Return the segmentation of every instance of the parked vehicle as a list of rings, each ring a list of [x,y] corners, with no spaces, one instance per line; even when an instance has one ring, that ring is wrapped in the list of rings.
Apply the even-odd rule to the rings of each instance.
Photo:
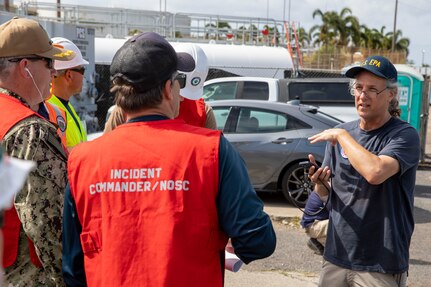
[[[249,99],[266,101],[285,102],[294,100],[298,100],[303,104],[318,106],[320,110],[344,121],[351,121],[359,118],[355,108],[354,100],[349,91],[350,79],[344,77],[336,78],[297,78],[279,79],[259,77],[227,77],[214,79],[205,82],[203,97],[207,102],[228,99]]]
[[[209,68],[207,79],[211,79],[221,77],[244,76],[255,76],[277,78],[284,78],[287,74],[291,74],[294,68],[292,59],[287,49],[280,47],[256,46],[221,44],[187,43],[185,42],[169,42],[174,48],[185,45],[199,45],[207,56]],[[116,52],[124,43],[126,39],[99,38],[95,37],[95,67],[97,75],[95,79],[96,85],[99,95],[96,100],[97,108],[98,126],[102,129],[108,108],[114,104],[114,96],[110,91],[110,74],[109,70],[112,59]]]
[[[308,154],[313,154],[319,164],[323,161],[326,143],[310,144],[307,138],[325,129],[331,128],[342,122],[320,112],[316,107],[283,103],[246,100],[221,100],[208,102],[213,108],[218,128],[240,153],[246,164],[250,178],[256,190],[263,191],[281,191],[286,199],[300,207],[304,207],[309,194],[312,190],[312,184],[304,174],[307,170],[300,166],[300,162],[308,160]]]

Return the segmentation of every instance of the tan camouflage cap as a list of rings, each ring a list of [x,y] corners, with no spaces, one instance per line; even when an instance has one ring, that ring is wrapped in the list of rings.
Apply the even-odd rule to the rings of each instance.
[[[43,27],[37,22],[30,19],[14,17],[10,20],[0,25],[0,57],[12,57],[19,56],[36,55],[57,60],[64,61],[72,60],[76,54],[73,51],[54,46],[47,33]]]

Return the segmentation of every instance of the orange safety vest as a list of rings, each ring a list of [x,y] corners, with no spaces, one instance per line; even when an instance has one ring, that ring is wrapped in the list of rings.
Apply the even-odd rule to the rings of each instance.
[[[169,286],[186,287],[195,286],[218,287],[223,286],[224,263],[224,249],[228,239],[225,233],[220,229],[216,204],[218,189],[218,159],[220,132],[191,126],[179,120],[161,120],[146,122],[138,122],[123,124],[111,132],[93,141],[81,144],[73,149],[68,160],[69,181],[82,229],[80,236],[84,257],[85,272],[88,286]]]
[[[58,126],[57,130],[57,134],[58,134],[61,140],[61,142],[67,154],[67,150],[66,127],[67,127],[66,112],[55,105],[49,102],[44,102],[45,106],[47,109],[49,116],[49,121],[56,124]]]
[[[2,230],[4,241],[3,267],[9,267],[15,262],[18,254],[19,236],[21,227],[21,223],[14,206],[4,212],[4,223]],[[0,138],[3,139],[7,132],[20,121],[31,116],[37,116],[42,117],[27,107],[22,104],[19,100],[7,95],[0,93],[0,107],[2,108],[0,112]],[[38,267],[43,267],[36,253],[34,245],[30,239],[28,238],[31,262]]]
[[[180,107],[179,114],[176,119],[182,119],[188,124],[200,127],[205,127],[206,123],[206,118],[205,103],[203,99],[193,100],[188,99],[184,97],[184,100],[180,102]]]

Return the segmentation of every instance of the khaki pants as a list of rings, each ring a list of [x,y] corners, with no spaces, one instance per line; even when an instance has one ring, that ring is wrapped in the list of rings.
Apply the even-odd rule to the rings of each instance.
[[[399,274],[387,274],[375,272],[355,271],[337,266],[327,261],[324,261],[322,270],[318,286],[323,287],[397,287],[406,287],[407,277],[407,272]]]
[[[325,220],[316,220],[310,225],[306,228],[305,229],[306,234],[311,238],[317,239],[324,247],[325,245],[327,234],[327,228],[329,220],[327,219]]]

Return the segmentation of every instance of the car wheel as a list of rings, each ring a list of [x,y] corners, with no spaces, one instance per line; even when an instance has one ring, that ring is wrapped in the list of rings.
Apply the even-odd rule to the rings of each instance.
[[[309,196],[313,189],[313,184],[308,176],[304,176],[304,171],[308,172],[307,168],[306,170],[297,163],[296,163],[289,167],[283,176],[282,185],[282,192],[285,198],[294,205],[301,208],[305,207],[306,202]]]

